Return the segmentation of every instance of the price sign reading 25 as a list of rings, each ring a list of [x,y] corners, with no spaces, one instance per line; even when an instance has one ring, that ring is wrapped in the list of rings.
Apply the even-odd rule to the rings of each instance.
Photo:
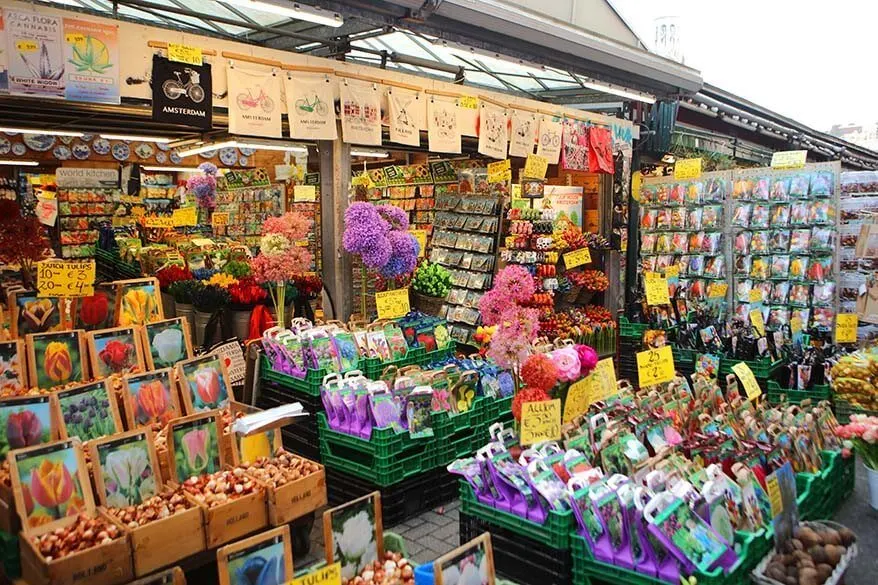
[[[670,346],[664,346],[660,348],[636,353],[639,382],[641,388],[656,385],[670,381],[674,378],[675,373],[675,369],[672,350]]]
[[[37,288],[39,297],[71,297],[90,296],[94,294],[94,284],[96,272],[94,260],[48,260],[37,263]]]

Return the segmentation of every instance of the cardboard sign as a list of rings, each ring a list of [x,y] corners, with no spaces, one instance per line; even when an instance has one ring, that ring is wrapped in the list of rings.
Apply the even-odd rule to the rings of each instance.
[[[807,150],[796,150],[792,151],[781,151],[773,153],[770,167],[777,169],[793,169],[802,168],[806,165],[807,154]]]
[[[172,216],[174,227],[191,226],[197,225],[197,213],[195,207],[185,207],[173,211]]]
[[[674,180],[698,179],[702,173],[702,158],[694,158],[690,159],[685,159],[677,160],[674,166]]]
[[[199,66],[203,64],[202,48],[198,47],[194,47],[181,44],[168,43],[168,59],[173,62],[176,62]]]
[[[487,169],[488,176],[487,179],[488,183],[499,183],[511,180],[512,177],[511,172],[511,163],[509,159],[488,164]]]
[[[857,338],[858,318],[857,314],[851,313],[841,313],[836,316],[836,343],[857,343]]]
[[[722,283],[711,283],[708,290],[708,298],[723,298],[726,296],[728,289],[728,284]]]
[[[213,227],[220,227],[228,225],[229,221],[229,212],[214,212],[211,217],[211,223]]]
[[[671,346],[664,346],[657,349],[644,351],[636,353],[639,382],[640,388],[656,385],[670,381],[675,377],[675,368]]]
[[[749,314],[751,324],[756,331],[759,335],[764,337],[766,333],[763,315],[761,309],[751,310]]]
[[[590,263],[592,261],[589,249],[587,248],[582,248],[571,252],[565,253],[563,256],[566,269],[569,269]]]
[[[521,446],[534,444],[546,441],[558,441],[561,437],[561,409],[560,398],[548,401],[527,402],[522,405],[522,410],[520,430],[520,442]]]
[[[478,109],[478,98],[473,96],[459,96],[458,101],[458,107],[464,109]]]
[[[316,193],[316,186],[312,185],[295,185],[294,188],[293,198],[294,202],[316,202],[317,198]]]
[[[614,363],[612,358],[605,358],[597,363],[595,369],[589,376],[592,380],[588,404],[589,406],[593,403],[602,401],[616,394],[618,390]]]
[[[545,178],[548,166],[548,161],[546,157],[533,154],[527,156],[525,166],[522,172],[522,176],[528,178],[536,178],[540,179]]]
[[[413,230],[408,230],[411,235],[415,237],[419,245],[419,249],[418,256],[420,258],[425,256],[425,252],[427,240],[427,231],[425,230],[411,229]]]
[[[375,294],[377,312],[379,319],[393,319],[401,317],[410,312],[409,291],[408,287],[389,291],[379,292]]]
[[[669,292],[667,279],[661,276],[657,276],[652,278],[646,279],[644,284],[645,288],[647,303],[649,305],[666,305],[670,304]]]
[[[740,362],[732,367],[732,371],[737,375],[743,386],[749,400],[753,400],[761,395],[762,391],[752,371],[745,362]]]
[[[340,562],[335,562],[321,568],[294,579],[291,581],[291,585],[341,585],[341,566]]]
[[[92,296],[94,292],[94,285],[96,274],[95,260],[46,260],[37,263],[37,288],[39,297],[69,297]]]

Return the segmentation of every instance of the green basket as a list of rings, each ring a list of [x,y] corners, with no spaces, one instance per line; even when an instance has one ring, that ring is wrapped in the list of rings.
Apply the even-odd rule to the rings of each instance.
[[[723,358],[720,363],[719,373],[722,377],[735,372],[731,368],[739,363],[746,363],[756,378],[761,381],[766,380],[772,376],[782,367],[787,363],[786,360],[782,359],[775,361],[771,361],[769,357],[756,360],[740,360],[728,358]]]
[[[571,534],[576,522],[572,510],[558,511],[554,510],[550,511],[544,524],[538,524],[511,513],[502,511],[478,502],[470,484],[462,479],[460,485],[460,491],[461,513],[477,517],[484,521],[509,530],[555,549],[565,550],[570,547]]]
[[[699,352],[698,350],[679,348],[675,346],[672,346],[672,352],[674,360],[675,368],[679,370],[681,367],[690,370],[694,370],[695,364],[695,360],[698,354],[704,352]]]
[[[831,395],[831,391],[829,385],[816,385],[808,390],[798,390],[781,388],[780,384],[773,380],[767,380],[767,398],[770,404],[774,405],[781,403],[781,397],[785,396],[785,402],[791,404],[800,404],[805,400],[811,400],[814,405],[821,401],[830,399]]]
[[[859,408],[852,405],[849,402],[841,400],[834,400],[834,412],[839,423],[846,424],[850,421],[850,417],[854,414],[872,416],[878,416],[878,411],[873,411]]]
[[[404,357],[396,360],[383,361],[379,358],[373,357],[368,357],[361,360],[360,368],[366,377],[372,380],[378,380],[383,372],[389,367],[394,366],[400,368],[411,365],[420,365],[424,363],[425,355],[424,347],[409,349]]]
[[[272,369],[270,362],[267,356],[263,355],[260,367],[260,377],[265,380],[273,382],[294,392],[302,393],[312,397],[319,398],[323,379],[327,373],[325,369],[317,370],[308,369],[305,378],[300,378],[283,373]]]
[[[645,331],[649,329],[649,325],[647,324],[630,322],[624,315],[619,318],[619,334],[623,337],[634,337],[640,339]]]

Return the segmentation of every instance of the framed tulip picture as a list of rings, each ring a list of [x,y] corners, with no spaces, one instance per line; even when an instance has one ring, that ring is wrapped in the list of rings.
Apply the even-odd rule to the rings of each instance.
[[[172,380],[172,371],[170,368],[123,377],[125,411],[127,420],[130,426],[137,428],[158,423],[163,425],[172,419],[182,414]]]
[[[99,439],[89,443],[90,460],[93,466],[93,473],[99,505],[115,508],[123,508],[140,504],[161,492],[162,484],[152,431],[147,427]]]
[[[29,380],[30,385],[46,390],[71,383],[81,382],[87,378],[85,358],[86,350],[82,329],[56,332],[26,335],[26,345],[28,358]]]
[[[51,397],[56,420],[58,423],[60,439],[76,437],[84,442],[120,432],[123,427],[118,407],[105,379],[53,393]]]
[[[64,325],[62,321],[62,312],[59,305],[60,299],[52,297],[38,297],[36,291],[17,291],[9,293],[9,305],[12,310],[10,325],[10,331],[13,338],[24,337],[29,334],[40,333],[61,330]]]
[[[94,377],[104,378],[112,375],[126,374],[145,370],[145,362],[141,345],[141,337],[140,326],[126,326],[87,332],[86,337],[92,373]]]
[[[289,530],[289,526],[284,525],[220,548],[217,552],[217,562],[220,585],[282,584],[293,581],[293,557]]]
[[[95,506],[82,446],[78,439],[70,439],[13,451],[7,453],[16,507],[26,534],[42,534],[71,522],[71,517],[83,512],[92,518],[95,514]]]
[[[21,339],[15,339],[10,341],[0,342],[0,390],[13,390],[27,387],[27,377],[24,366],[25,362],[24,343]]]
[[[145,278],[113,282],[116,286],[115,313],[116,326],[143,325],[164,319],[159,286],[157,278]]]
[[[495,573],[490,533],[487,532],[436,559],[433,564],[434,584],[439,585],[451,585],[459,583],[486,585],[495,585]]]
[[[18,449],[47,443],[57,438],[54,428],[51,412],[51,403],[48,395],[0,399],[0,456],[5,457],[10,450]]]
[[[324,511],[323,518],[324,543],[327,565],[336,561],[340,563],[343,580],[351,579],[360,573],[362,569],[374,561],[382,559],[384,555],[381,498],[381,491],[376,491],[344,504]]]
[[[232,394],[228,373],[222,358],[214,355],[206,355],[178,363],[175,368],[184,407],[186,413],[190,414],[224,407],[228,405]]]
[[[75,327],[89,331],[110,328],[115,325],[115,308],[116,288],[114,283],[104,283],[94,285],[94,292],[93,296],[77,298],[75,302]]]
[[[147,367],[150,369],[172,367],[179,361],[190,359],[194,356],[188,320],[184,317],[173,318],[147,324],[142,328],[143,344]]]
[[[170,421],[168,425],[168,451],[172,458],[169,468],[170,482],[181,483],[190,477],[209,474],[222,470],[225,460],[220,443],[220,413],[216,410],[187,416]]]

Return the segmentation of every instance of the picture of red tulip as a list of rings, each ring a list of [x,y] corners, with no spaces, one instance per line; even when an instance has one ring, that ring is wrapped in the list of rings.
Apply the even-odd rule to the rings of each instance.
[[[139,418],[142,422],[157,420],[164,422],[165,418],[170,418],[170,413],[168,411],[170,407],[170,402],[169,393],[160,379],[142,383],[136,396]]]
[[[92,328],[104,324],[109,314],[109,299],[107,294],[102,291],[97,291],[93,296],[82,298],[79,303],[80,308],[79,315],[82,324]]]
[[[60,507],[72,497],[75,487],[73,478],[63,461],[53,462],[49,458],[42,460],[39,466],[31,472],[30,488],[33,499],[41,506],[51,511],[55,518],[61,518]]]
[[[103,350],[99,352],[99,358],[111,373],[122,373],[131,369],[135,362],[135,348],[133,344],[114,339],[108,342]]]
[[[35,413],[29,410],[22,410],[22,411],[10,414],[7,420],[6,430],[7,440],[10,448],[15,449],[41,444],[43,431],[41,422]]]

